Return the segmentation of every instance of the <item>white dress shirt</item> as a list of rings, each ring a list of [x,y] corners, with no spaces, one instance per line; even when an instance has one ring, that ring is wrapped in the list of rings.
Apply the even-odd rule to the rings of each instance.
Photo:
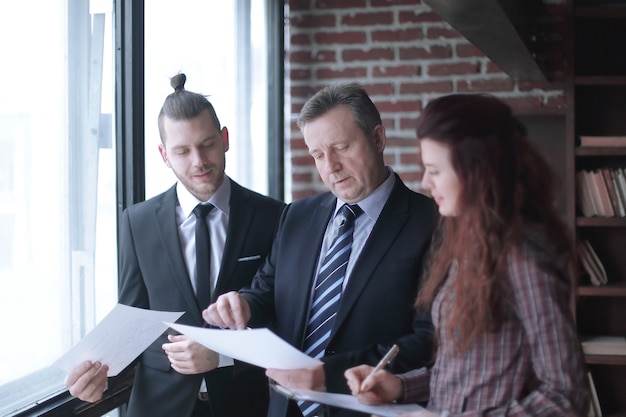
[[[208,215],[206,220],[209,229],[210,241],[210,278],[211,290],[214,290],[218,279],[227,233],[229,219],[231,187],[230,179],[226,176],[224,181],[212,197],[207,201],[215,207]],[[182,250],[192,286],[196,290],[196,262],[195,239],[195,228],[196,218],[192,211],[200,203],[206,203],[199,200],[186,189],[179,181],[176,187],[178,202],[176,209],[176,221]],[[219,367],[232,366],[234,363],[232,358],[219,354]]]

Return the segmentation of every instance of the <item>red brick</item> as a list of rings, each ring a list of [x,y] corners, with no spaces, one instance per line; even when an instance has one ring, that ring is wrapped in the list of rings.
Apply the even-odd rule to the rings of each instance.
[[[488,79],[472,80],[468,81],[464,80],[460,80],[457,84],[457,90],[462,93],[467,92],[485,92],[506,91],[510,91],[513,89],[514,85],[513,81],[509,78],[505,79]]]
[[[434,93],[451,93],[453,90],[453,86],[452,81],[426,81],[424,82],[410,82],[402,83],[399,90],[400,94],[411,94]]]
[[[362,84],[370,96],[393,95],[395,94],[394,86],[390,83],[384,82],[386,83],[375,83],[363,82]]]
[[[371,37],[373,41],[386,42],[396,42],[417,40],[422,39],[422,28],[409,28],[411,29],[395,30],[377,30],[372,32]]]
[[[540,109],[542,106],[542,98],[538,96],[534,97],[528,97],[502,98],[506,102],[507,102],[516,113],[523,113],[532,110]]]
[[[411,171],[409,172],[403,172],[399,173],[400,176],[404,182],[408,183],[417,182],[421,181],[422,177],[422,173],[417,171]]]
[[[307,64],[319,62],[336,62],[336,55],[334,51],[324,50],[326,51],[318,51],[314,53],[311,51],[292,51],[290,54],[290,62],[299,64],[297,63]]]
[[[391,7],[399,5],[420,5],[422,1],[418,0],[370,0],[370,5],[373,7]]]
[[[400,164],[403,165],[420,165],[421,163],[421,159],[418,154],[415,150],[415,152],[407,153],[401,153],[400,156]]]
[[[307,98],[311,96],[315,93],[316,90],[310,85],[292,85],[290,89],[290,93],[291,97],[302,97]]]
[[[396,129],[395,128],[395,118],[389,118],[381,117],[382,124],[386,130],[387,131]]]
[[[453,63],[437,64],[433,64],[428,66],[428,75],[435,76],[458,75],[470,74],[474,74],[479,73],[480,69],[480,64],[476,63]]]
[[[483,57],[485,56],[481,50],[472,44],[461,44],[456,46],[456,55],[461,58],[476,57]]]
[[[394,137],[388,134],[387,139],[387,148],[404,149],[409,149],[413,147],[417,147],[417,140],[414,136],[408,139],[404,137]]]
[[[292,101],[291,104],[291,113],[296,115],[299,114],[303,106],[304,102],[296,102]]]
[[[367,39],[364,31],[351,31],[349,32],[323,32],[315,34],[315,42],[319,44],[346,44],[365,43]]]
[[[428,29],[426,33],[426,39],[453,39],[464,38],[459,32],[452,28],[445,27],[441,28],[434,27]]]
[[[430,47],[416,47],[400,48],[399,53],[401,60],[428,59],[443,59],[450,58],[452,54],[451,48],[448,46],[434,45]]]
[[[536,90],[540,89],[546,91],[558,89],[559,90],[563,90],[563,85],[556,86],[548,81],[544,82],[533,82],[519,81],[517,84],[519,91],[527,91]]]
[[[394,59],[394,50],[391,48],[372,48],[370,49],[350,49],[344,50],[342,54],[342,58],[344,62],[363,61],[388,60]]]
[[[311,9],[310,2],[309,0],[288,0],[287,2],[289,5],[289,9],[291,13],[298,11],[306,10],[310,10]]]
[[[383,157],[386,166],[387,165],[392,166],[396,166],[396,160],[395,155],[388,152],[384,154]]]
[[[381,66],[383,65],[373,67],[373,77],[408,77],[419,76],[421,73],[421,67],[417,65],[409,65],[387,66]]]
[[[290,44],[293,45],[302,45],[306,46],[311,44],[311,36],[308,34],[302,33],[298,33],[296,34],[292,34],[290,38]]]
[[[289,76],[291,80],[303,80],[310,79],[311,75],[311,73],[310,68],[291,68],[289,71]]]
[[[324,67],[325,68],[320,68],[315,71],[316,77],[321,80],[325,80],[339,78],[363,78],[367,76],[367,71],[365,67],[349,68],[335,69]]]
[[[401,118],[400,121],[400,129],[404,131],[410,131],[415,134],[416,124],[416,118],[411,118],[405,117],[407,118]],[[419,109],[421,112],[421,105],[420,103],[420,109]]]
[[[503,71],[496,65],[493,63],[494,62],[488,61],[486,65],[486,72],[489,73],[502,73]]]
[[[292,182],[297,183],[310,184],[314,179],[314,177],[312,173],[293,173],[292,176]]]
[[[441,22],[442,20],[440,16],[433,12],[418,12],[404,11],[400,11],[399,14],[399,20],[398,18],[400,24],[408,23]]]
[[[293,15],[289,17],[289,23],[291,27],[295,29],[306,28],[312,28],[317,29],[327,27],[336,27],[336,16],[333,14],[302,14],[300,15]]]
[[[318,0],[314,2],[314,9],[330,9],[355,8],[363,8],[367,6],[366,0],[343,0],[339,1],[335,0]]]
[[[291,139],[293,140],[297,140],[302,138],[300,135],[297,139],[296,136],[296,135],[300,133],[297,124],[296,120],[290,120],[290,125]]]
[[[393,23],[393,12],[373,12],[371,13],[356,13],[343,16],[340,20],[340,25],[353,26],[361,26],[384,25],[388,25]]]
[[[566,105],[565,97],[562,95],[558,95],[560,96],[548,97],[546,100],[545,107],[561,109],[565,107]]]
[[[312,157],[307,154],[308,155],[296,156],[292,157],[291,160],[292,166],[299,167],[301,167],[314,166],[314,162]]]
[[[415,112],[420,110],[421,105],[418,101],[414,100],[405,100],[383,101],[379,100],[376,105],[380,112]]]
[[[290,146],[292,150],[303,150],[307,152],[308,152],[308,149],[306,145],[304,140],[301,138],[297,139],[291,139],[290,142]]]

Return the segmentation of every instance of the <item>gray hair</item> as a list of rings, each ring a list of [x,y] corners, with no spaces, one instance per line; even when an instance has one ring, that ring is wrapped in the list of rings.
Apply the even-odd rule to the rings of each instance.
[[[297,121],[298,127],[302,130],[307,123],[320,117],[338,106],[344,105],[347,106],[357,125],[366,135],[370,135],[376,126],[382,124],[380,113],[370,98],[365,90],[359,83],[348,83],[328,86],[323,88],[314,95],[304,104]]]

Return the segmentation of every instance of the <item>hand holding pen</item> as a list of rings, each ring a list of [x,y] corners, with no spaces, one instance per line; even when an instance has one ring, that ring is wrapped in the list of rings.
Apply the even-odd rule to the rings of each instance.
[[[391,362],[398,352],[398,347],[394,345],[380,361],[377,366],[373,367],[366,365],[362,365],[349,369],[345,373],[345,377],[353,395],[357,397],[360,402],[367,404],[391,403],[401,397],[402,391],[402,382],[394,375],[382,369],[390,362]]]
[[[398,346],[395,343],[389,350],[381,359],[375,367],[371,371],[367,377],[365,378],[361,384],[361,391],[363,388],[363,383],[369,379],[374,374],[382,369],[390,363],[395,357],[398,354],[399,350]]]

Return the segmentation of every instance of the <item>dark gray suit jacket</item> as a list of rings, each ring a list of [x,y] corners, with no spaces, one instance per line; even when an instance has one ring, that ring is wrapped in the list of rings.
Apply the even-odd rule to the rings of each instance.
[[[121,222],[120,250],[121,268],[119,303],[161,311],[186,311],[178,323],[196,326],[206,325],[196,302],[180,245],[175,213],[177,203],[176,186],[149,200],[137,204],[125,210]],[[222,262],[216,288],[211,295],[213,300],[221,294],[249,285],[252,278],[270,250],[283,203],[243,188],[231,180],[230,217]],[[182,375],[173,370],[161,346],[167,341],[165,333],[143,353],[135,370],[135,379],[128,408],[128,417],[189,416],[195,404],[203,375]],[[267,405],[267,380],[263,370],[236,361],[234,369],[218,369],[204,375],[206,380],[214,416],[224,417],[237,416],[264,416]],[[170,329],[167,333],[175,333]]]
[[[422,262],[438,219],[437,208],[431,199],[408,189],[396,175],[396,183],[355,265],[345,289],[324,358],[327,390],[331,392],[349,393],[343,374],[346,369],[361,364],[375,365],[394,342],[398,344],[400,352],[391,365],[391,371],[401,372],[423,366],[432,359],[432,325],[429,314],[417,314],[413,308],[422,267]],[[314,274],[325,230],[337,200],[330,192],[291,203],[282,213],[278,232],[269,257],[257,273],[250,287],[239,291],[250,303],[252,314],[251,327],[273,323],[276,333],[298,349],[302,347]],[[296,405],[277,393],[271,392],[269,416],[273,417],[300,416]],[[354,416],[363,414],[333,409],[333,416]]]

